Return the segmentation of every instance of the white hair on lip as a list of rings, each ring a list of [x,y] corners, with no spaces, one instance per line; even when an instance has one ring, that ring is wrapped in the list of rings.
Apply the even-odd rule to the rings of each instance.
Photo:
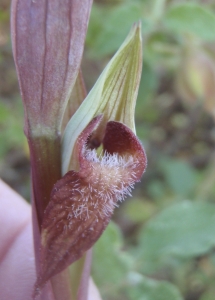
[[[134,159],[132,155],[126,156],[123,157],[116,153],[111,154],[105,151],[103,155],[100,155],[99,158],[95,149],[91,150],[87,149],[86,151],[85,149],[85,159],[86,159],[90,162],[100,163],[102,165],[100,166],[105,166],[110,168],[113,167],[123,167],[125,168],[134,163]]]
[[[132,190],[136,181],[136,170],[138,166],[137,160],[131,155],[120,156],[119,154],[115,153],[111,154],[105,151],[103,155],[98,156],[95,149],[91,150],[85,148],[83,152],[84,159],[88,162],[91,170],[91,172],[86,179],[89,183],[88,188],[84,193],[80,191],[80,193],[85,200],[85,202],[90,202],[87,204],[93,204],[94,209],[96,208],[100,216],[107,216],[111,212],[112,212],[118,201],[123,201],[127,196],[131,196]],[[92,198],[88,196],[93,193]],[[80,211],[80,208],[77,209]],[[76,216],[79,214],[75,214]]]

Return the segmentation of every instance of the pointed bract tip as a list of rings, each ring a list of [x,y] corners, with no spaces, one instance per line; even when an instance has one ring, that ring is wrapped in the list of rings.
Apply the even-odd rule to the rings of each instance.
[[[134,23],[125,41],[127,41],[128,44],[130,41],[138,39],[138,41],[141,36],[140,31],[141,33],[141,28],[136,24],[138,23]]]
[[[134,38],[138,37],[141,41],[142,39],[142,23],[140,19],[139,21],[138,21],[134,23],[133,24],[129,33],[127,37],[127,38],[130,37]]]
[[[140,19],[137,23],[137,27],[136,31],[139,35],[140,40],[142,41],[142,23]]]
[[[131,32],[133,30],[134,31],[140,33],[138,32],[142,32],[141,31],[142,26],[141,23],[142,25],[141,20],[138,21],[134,23],[133,24],[132,29],[131,27]]]

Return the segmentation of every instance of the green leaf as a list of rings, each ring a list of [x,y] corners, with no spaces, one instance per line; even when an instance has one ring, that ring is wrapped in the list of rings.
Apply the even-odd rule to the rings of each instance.
[[[149,183],[147,187],[147,191],[150,197],[154,199],[160,201],[164,197],[166,197],[166,190],[165,186],[161,180],[157,179],[155,179]]]
[[[181,195],[185,197],[189,195],[191,193],[195,186],[197,177],[196,178],[196,173],[192,167],[187,163],[185,161],[179,160],[166,160],[162,162],[162,166],[166,180],[169,186],[173,191],[176,194]]]
[[[151,217],[154,213],[156,209],[156,207],[152,202],[142,199],[137,198],[135,199],[130,200],[132,201],[127,201],[124,205],[124,209],[125,213],[131,221],[136,222],[143,222]]]
[[[144,63],[143,67],[142,76],[141,78],[137,104],[144,106],[144,105],[147,100],[147,99],[151,98],[154,94],[157,88],[158,84],[158,80],[155,72],[150,66],[145,63]],[[144,108],[146,107],[143,107],[142,111],[144,111]],[[147,115],[146,111],[145,114]]]
[[[132,286],[128,286],[127,291],[127,293],[129,297],[129,299],[134,300],[132,299],[139,300],[181,300],[183,299],[178,290],[175,286],[167,282],[163,281],[158,281],[150,279],[140,275],[141,276],[138,281],[138,283],[137,283]]]
[[[92,274],[96,284],[100,287],[103,294],[109,294],[118,288],[120,284],[125,278],[128,273],[129,269],[131,268],[132,260],[130,256],[124,252],[121,251],[122,245],[122,237],[119,228],[111,221],[107,228],[99,240],[94,247],[93,257]]]
[[[146,261],[142,266],[143,269],[158,268],[162,265],[164,265],[173,258],[185,259],[194,257],[205,254],[215,246],[215,205],[208,203],[193,203],[185,200],[184,202],[172,205],[164,210],[148,223],[144,229],[140,232],[140,241],[142,249],[141,258],[141,262]]]
[[[142,13],[141,6],[143,5],[136,3],[124,3],[114,7],[110,10],[105,13],[100,9],[95,6],[92,13],[98,17],[100,21],[98,24],[98,19],[92,20],[89,27],[88,38],[88,43],[91,47],[91,56],[97,57],[103,57],[106,55],[113,54],[119,47],[123,40],[133,23],[138,21],[141,17]],[[98,16],[98,12],[100,12],[100,16]],[[90,42],[93,41],[93,43]]]
[[[164,24],[172,31],[176,31],[182,33],[187,33],[185,32],[191,33],[195,35],[204,40],[215,40],[215,15],[204,7],[193,3],[181,3],[181,4],[173,6],[168,10],[165,16],[164,20]]]
[[[201,300],[214,300],[215,291],[214,287],[210,289],[208,290],[206,290],[205,294],[204,292],[200,299]]]
[[[1,131],[0,138],[0,158],[4,156],[7,152],[15,147],[22,148],[24,147],[25,143],[25,137],[23,131],[23,113],[22,104],[20,100],[14,100],[12,105],[7,104],[9,103],[0,102],[0,133]],[[14,110],[16,113],[16,117],[14,117]]]

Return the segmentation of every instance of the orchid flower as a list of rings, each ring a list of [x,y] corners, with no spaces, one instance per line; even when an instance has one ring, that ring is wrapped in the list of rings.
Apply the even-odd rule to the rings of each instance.
[[[142,44],[140,23],[134,24],[125,41],[103,71],[92,89],[86,97],[80,70],[81,59],[91,4],[91,0],[52,1],[44,0],[31,1],[25,0],[14,0],[12,6],[12,36],[14,56],[25,110],[25,133],[29,142],[32,172],[32,197],[34,240],[37,274],[33,297],[41,297],[41,299],[73,299],[87,300],[88,272],[82,267],[83,275],[79,282],[79,289],[74,293],[75,288],[72,282],[72,293],[68,270],[69,265],[81,258],[96,242],[108,224],[115,208],[119,202],[130,196],[135,183],[139,181],[146,167],[147,162],[145,152],[141,143],[136,136],[134,118],[134,113],[142,67]],[[65,111],[70,107],[69,119]]]

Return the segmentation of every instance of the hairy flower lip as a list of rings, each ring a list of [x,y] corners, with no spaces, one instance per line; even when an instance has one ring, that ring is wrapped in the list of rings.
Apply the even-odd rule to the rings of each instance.
[[[146,167],[146,156],[141,144],[135,135],[128,127],[121,123],[113,121],[107,122],[104,138],[102,142],[105,151],[103,157],[97,157],[95,149],[92,150],[87,147],[87,140],[99,125],[102,119],[102,114],[92,120],[79,137],[76,143],[76,150],[79,157],[79,162],[80,168],[78,172],[70,171],[57,182],[52,190],[51,199],[45,212],[42,226],[41,255],[41,271],[35,286],[35,291],[37,291],[53,276],[60,272],[70,264],[81,257],[99,238],[109,222],[117,202],[122,200],[130,194],[135,182],[139,181]]]

